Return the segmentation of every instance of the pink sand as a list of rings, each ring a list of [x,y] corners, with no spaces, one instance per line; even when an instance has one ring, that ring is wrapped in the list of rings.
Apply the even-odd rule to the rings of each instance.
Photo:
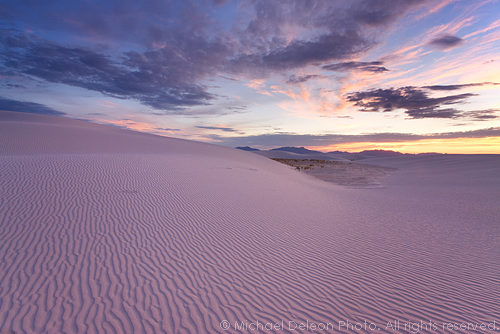
[[[500,160],[498,156],[453,156],[425,157],[411,161],[392,158],[377,162],[400,169],[385,180],[385,187],[377,189],[352,189],[320,181],[256,154],[212,145],[150,135],[69,119],[0,111],[0,333],[222,333],[220,322],[229,320],[229,333],[236,332],[234,322],[332,323],[366,321],[375,322],[383,333],[388,321],[419,321],[440,323],[500,323]],[[282,332],[314,332],[310,329],[301,331],[284,328]],[[439,326],[434,333],[451,333]],[[327,332],[346,332],[344,327]]]

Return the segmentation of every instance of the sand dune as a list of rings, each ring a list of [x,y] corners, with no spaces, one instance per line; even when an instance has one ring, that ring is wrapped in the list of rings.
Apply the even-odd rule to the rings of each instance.
[[[434,333],[451,333],[441,327],[443,322],[500,324],[500,166],[498,157],[476,157],[468,163],[421,162],[420,173],[400,163],[384,189],[351,189],[323,182],[256,154],[194,142],[154,136],[86,122],[46,116],[0,112],[0,333],[222,333],[221,321],[229,321],[228,333],[267,331],[235,328],[235,323],[284,323],[279,332],[317,332],[310,328],[292,330],[295,323],[330,323],[336,327],[323,332],[348,332],[342,322],[374,322],[385,333],[388,321],[401,320],[399,333],[416,333],[402,327],[405,322],[432,321],[438,326]],[[489,182],[464,182],[463,177]],[[456,332],[490,332],[477,329]],[[363,329],[350,332],[370,332]]]

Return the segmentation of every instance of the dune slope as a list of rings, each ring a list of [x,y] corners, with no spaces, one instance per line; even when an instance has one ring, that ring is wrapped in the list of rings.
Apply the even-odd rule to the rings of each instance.
[[[222,333],[221,321],[228,320],[231,327],[225,332],[250,332],[235,327],[235,322],[284,322],[283,332],[294,332],[287,326],[302,323],[331,323],[339,333],[343,321],[376,323],[383,333],[388,321],[459,322],[496,322],[500,328],[500,213],[498,207],[498,165],[492,164],[475,172],[491,174],[490,188],[468,186],[464,194],[446,183],[437,188],[396,175],[394,184],[382,189],[349,189],[316,180],[256,154],[205,144],[144,134],[64,118],[0,112],[0,332],[37,333]],[[447,332],[439,326],[435,332]]]

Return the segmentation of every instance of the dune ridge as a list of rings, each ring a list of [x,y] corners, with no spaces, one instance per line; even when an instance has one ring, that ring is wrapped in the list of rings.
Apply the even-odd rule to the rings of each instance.
[[[227,332],[249,332],[234,329],[233,323],[244,321],[337,323],[343,320],[376,322],[384,333],[387,321],[488,322],[500,320],[500,213],[495,199],[500,189],[468,186],[467,193],[454,192],[452,186],[435,189],[411,177],[411,169],[402,169],[386,189],[350,189],[316,180],[259,155],[211,145],[155,136],[79,121],[47,116],[24,115],[2,112],[0,118],[0,332],[35,333],[221,333],[220,321],[227,320],[232,324]],[[491,182],[498,182],[498,165],[490,164],[479,173],[489,173]],[[455,178],[471,171],[458,168]],[[435,333],[448,332],[439,327]]]

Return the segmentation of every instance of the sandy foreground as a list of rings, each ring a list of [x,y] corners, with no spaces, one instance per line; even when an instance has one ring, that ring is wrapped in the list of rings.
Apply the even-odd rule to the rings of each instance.
[[[383,178],[381,187],[360,189],[328,183],[256,154],[212,145],[150,135],[69,119],[0,111],[0,333],[173,333],[262,332],[483,333],[500,332],[500,157],[492,155],[462,156],[450,155],[369,159],[369,164],[398,169]]]

